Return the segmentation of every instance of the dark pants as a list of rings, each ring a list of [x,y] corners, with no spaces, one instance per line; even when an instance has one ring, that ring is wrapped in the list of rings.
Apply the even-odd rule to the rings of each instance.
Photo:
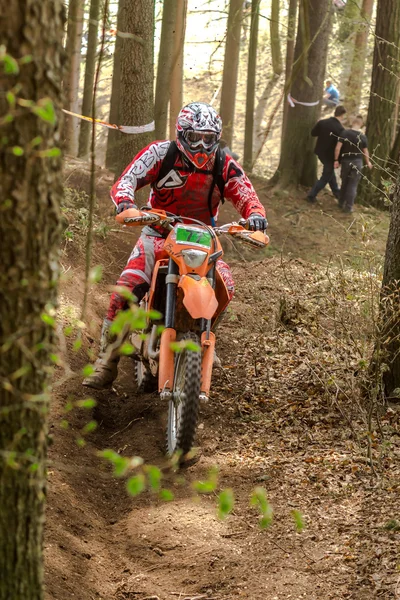
[[[350,160],[342,160],[341,167],[341,176],[342,182],[339,200],[339,206],[348,211],[351,212],[353,207],[355,198],[357,193],[357,189],[361,176],[361,171],[363,164],[363,159],[361,158],[354,158]]]
[[[336,198],[339,198],[340,191],[337,182],[333,165],[333,160],[328,161],[319,159],[323,165],[323,169],[322,174],[319,180],[317,180],[310,192],[308,194],[308,198],[315,198],[320,191],[321,191],[328,183],[332,191],[332,192]]]

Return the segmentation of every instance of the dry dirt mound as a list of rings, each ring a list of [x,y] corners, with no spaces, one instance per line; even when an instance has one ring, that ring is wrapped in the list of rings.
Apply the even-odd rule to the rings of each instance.
[[[336,395],[328,378],[336,368],[337,385],[342,386],[362,376],[352,353],[338,343],[332,327],[328,290],[332,285],[345,286],[347,296],[364,285],[345,274],[332,283],[321,268],[302,261],[271,256],[250,264],[242,261],[249,256],[240,248],[230,250],[237,293],[218,336],[218,350],[224,368],[215,373],[211,400],[201,408],[198,444],[202,450],[198,461],[178,475],[167,474],[166,485],[175,495],[174,502],[162,502],[148,491],[132,499],[126,493],[124,480],[113,477],[108,466],[96,453],[110,447],[126,456],[141,456],[148,464],[165,465],[163,452],[166,408],[156,395],[138,395],[132,382],[132,362],[123,358],[121,373],[113,391],[96,393],[97,406],[93,412],[80,408],[69,411],[68,405],[88,397],[81,385],[80,369],[87,361],[87,351],[95,347],[99,324],[107,303],[108,289],[123,265],[132,243],[130,236],[108,230],[106,239],[96,238],[93,262],[105,265],[103,281],[91,289],[89,315],[92,329],[84,333],[81,351],[73,352],[73,336],[67,340],[69,365],[74,374],[64,379],[61,370],[54,397],[51,421],[54,443],[50,450],[46,551],[47,599],[116,600],[246,599],[251,600],[396,598],[396,544],[398,536],[399,455],[395,445],[373,447],[378,478],[365,459],[365,426],[357,407],[345,393]],[[67,242],[62,263],[67,276],[62,291],[62,317],[66,323],[78,315],[82,294],[82,258],[75,239]],[[212,465],[218,465],[221,488],[232,487],[236,498],[234,512],[224,523],[217,519],[215,494],[194,499],[189,482],[205,478]],[[257,485],[265,488],[274,511],[273,524],[264,531],[258,527],[258,513],[249,503],[250,495]],[[288,198],[268,199],[261,189],[266,205],[272,205],[276,231],[285,229]],[[399,434],[399,415],[393,408],[381,417],[386,440],[394,442]],[[361,313],[354,299],[335,308],[354,320]],[[305,529],[297,533],[291,513],[294,509],[302,512]],[[85,435],[86,446],[79,446],[86,423],[95,417],[98,429]],[[297,201],[305,220],[320,213]],[[226,221],[231,218],[228,207],[224,206]]]

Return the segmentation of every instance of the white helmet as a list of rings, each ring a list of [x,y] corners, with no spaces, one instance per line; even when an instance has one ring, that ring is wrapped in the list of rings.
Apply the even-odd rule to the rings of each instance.
[[[176,127],[176,142],[178,147],[197,168],[201,169],[205,168],[210,159],[215,155],[221,135],[222,127],[222,122],[221,118],[214,108],[208,104],[201,102],[197,102],[189,104],[182,108],[177,118]]]

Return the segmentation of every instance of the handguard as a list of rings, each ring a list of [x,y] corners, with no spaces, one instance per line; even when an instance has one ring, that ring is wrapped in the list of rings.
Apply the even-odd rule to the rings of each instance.
[[[122,212],[116,216],[116,220],[119,224],[131,226],[140,226],[158,223],[167,217],[165,211],[160,211],[152,209],[149,211],[142,211],[133,207]]]

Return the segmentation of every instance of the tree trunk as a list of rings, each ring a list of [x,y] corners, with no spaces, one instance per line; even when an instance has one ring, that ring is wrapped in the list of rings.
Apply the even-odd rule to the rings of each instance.
[[[376,20],[375,41],[371,87],[371,91],[366,130],[369,149],[374,167],[361,181],[359,188],[359,196],[360,202],[380,208],[384,208],[385,195],[382,190],[382,180],[387,180],[390,175],[390,164],[388,160],[390,155],[392,135],[392,123],[396,106],[397,78],[400,72],[399,54],[400,20],[400,3],[396,0],[378,0]]]
[[[100,7],[100,0],[91,0],[90,6],[88,30],[88,37],[86,59],[83,93],[82,106],[81,111],[84,116],[92,116],[93,88],[96,65],[98,26]],[[78,157],[87,157],[89,152],[89,143],[91,128],[91,123],[82,120],[80,124],[79,142]]]
[[[270,26],[271,48],[272,65],[274,74],[280,76],[283,70],[281,49],[279,27],[279,19],[280,13],[279,0],[271,0],[271,15]]]
[[[252,0],[251,22],[249,44],[247,81],[246,104],[245,126],[244,155],[243,165],[246,170],[251,171],[253,160],[253,140],[254,118],[255,91],[256,85],[257,54],[258,32],[260,0]]]
[[[384,340],[383,355],[379,356],[380,362],[384,362],[388,366],[388,370],[384,370],[383,375],[384,388],[386,397],[395,396],[400,398],[400,321],[399,317],[400,311],[400,177],[398,176],[391,209],[391,218],[387,243],[384,268],[380,310],[383,329],[380,339]]]
[[[173,140],[176,136],[176,121],[178,114],[182,107],[183,101],[183,75],[184,53],[184,46],[186,27],[187,5],[187,0],[177,0],[177,11],[174,38],[172,67],[170,97],[169,126],[169,139]]]
[[[288,109],[289,105],[287,101],[287,95],[290,91],[292,80],[292,70],[293,66],[295,42],[296,24],[298,0],[289,0],[288,19],[287,41],[286,52],[285,77],[283,113],[282,122],[282,139],[283,139],[286,127]]]
[[[47,421],[49,402],[48,386],[52,363],[51,356],[55,351],[53,326],[50,306],[55,304],[58,276],[60,203],[62,192],[61,157],[47,158],[44,153],[60,143],[62,39],[63,35],[64,11],[62,0],[22,0],[12,3],[0,0],[0,13],[7,24],[0,33],[0,43],[15,60],[31,55],[29,64],[20,63],[19,74],[5,75],[1,68],[0,88],[23,99],[32,101],[42,112],[42,117],[36,115],[31,107],[18,107],[15,111],[2,94],[0,98],[0,118],[14,112],[14,120],[2,125],[3,144],[0,150],[0,196],[2,200],[2,215],[0,221],[0,352],[0,600],[43,600],[43,530],[46,483]],[[56,110],[56,117],[51,116],[53,104]]]
[[[79,106],[79,82],[81,59],[81,53],[83,26],[84,10],[84,4],[83,0],[70,0],[69,6],[66,45],[67,67],[64,71],[63,87],[64,91],[65,103],[64,107],[73,112],[78,112]],[[67,116],[65,120],[64,130],[63,134],[65,142],[65,152],[76,156],[78,149],[79,122],[75,117]]]
[[[118,6],[117,23],[117,34],[115,43],[113,65],[109,121],[112,124],[123,125],[120,118],[120,92],[121,70],[121,51],[123,42],[123,38],[118,33],[124,32],[123,25],[126,21],[125,12],[125,4],[126,0],[119,0]],[[109,128],[107,138],[106,163],[106,167],[117,174],[119,146],[122,142],[124,134],[116,130],[110,129]]]
[[[169,94],[171,87],[171,78],[173,62],[174,46],[174,37],[176,25],[177,11],[177,0],[164,0],[163,6],[161,36],[157,71],[155,101],[154,107],[155,127],[155,137],[160,140],[165,139],[166,135],[169,98]]]
[[[340,61],[341,69],[339,78],[336,84],[342,96],[346,87],[347,80],[350,76],[352,63],[354,54],[356,34],[360,24],[360,13],[362,0],[349,0],[344,9],[339,15],[340,23],[338,34],[338,43],[340,55]],[[333,78],[332,74],[328,72],[328,79]]]
[[[154,54],[153,50],[154,38],[154,0],[135,0],[135,2],[127,2],[124,9],[125,18],[121,30],[132,35],[128,38],[124,36],[121,51],[120,109],[119,113],[122,124],[143,125],[153,121],[154,115],[153,99],[154,63]],[[117,174],[121,173],[137,153],[154,138],[153,132],[134,135],[121,134],[121,142],[118,149]]]
[[[295,51],[295,60],[293,70],[291,91],[293,98],[301,102],[313,102],[321,99],[323,89],[325,68],[330,27],[331,0],[300,0],[298,26]],[[320,105],[310,107],[296,104],[295,108],[289,108],[285,133],[283,139],[279,167],[272,181],[283,187],[300,184],[311,187],[316,177],[316,159],[313,152],[314,146],[314,140],[310,134],[312,128],[318,118],[320,111]]]
[[[223,124],[223,138],[232,150],[233,129],[238,72],[240,45],[240,37],[242,21],[242,8],[243,4],[242,0],[230,0],[227,27],[223,74],[223,79],[221,91],[220,113]]]
[[[367,45],[368,35],[373,8],[374,0],[363,0],[360,21],[355,39],[353,57],[349,76],[344,89],[344,96],[346,103],[346,108],[349,116],[355,116],[359,110],[359,106],[361,101],[362,86],[364,78],[365,62],[367,50]]]

